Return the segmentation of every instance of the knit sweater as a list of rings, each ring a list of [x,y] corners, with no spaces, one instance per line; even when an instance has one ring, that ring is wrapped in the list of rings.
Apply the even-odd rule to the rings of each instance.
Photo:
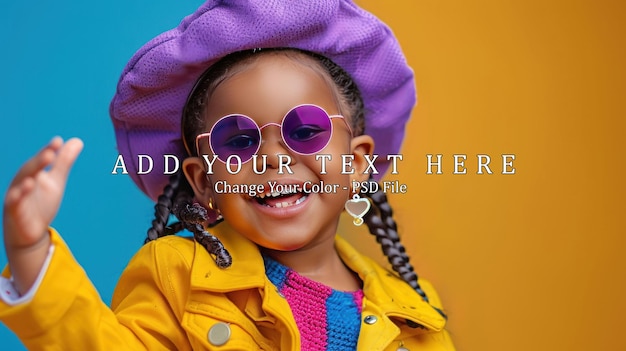
[[[264,255],[264,261],[267,277],[277,288],[279,292],[287,301],[292,311],[301,336],[301,349],[309,351],[348,351],[352,351],[356,349],[360,329],[361,311],[363,294],[362,290],[351,292],[338,291],[302,276],[291,269]]]

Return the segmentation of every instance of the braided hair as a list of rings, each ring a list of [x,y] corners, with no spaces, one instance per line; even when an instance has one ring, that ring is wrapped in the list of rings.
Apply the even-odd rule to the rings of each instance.
[[[222,82],[238,72],[244,62],[254,57],[260,52],[280,52],[285,55],[300,59],[302,55],[310,57],[328,73],[339,98],[338,105],[343,114],[351,116],[350,121],[354,135],[364,134],[365,120],[365,108],[359,89],[349,74],[333,61],[319,54],[299,49],[283,48],[239,51],[226,56],[211,66],[199,79],[189,97],[183,113],[182,130],[183,141],[188,152],[193,155],[198,153],[194,141],[198,130],[205,128],[204,109],[212,91]],[[203,225],[209,218],[207,211],[203,206],[193,202],[193,192],[185,176],[180,171],[170,177],[169,183],[155,206],[155,218],[148,230],[146,242],[150,241],[162,236],[173,234],[183,229],[190,230],[194,235],[195,240],[205,247],[214,258],[218,267],[225,268],[231,264],[232,260],[228,252],[217,238],[206,231]],[[392,216],[393,212],[383,191],[372,193],[365,193],[371,200],[373,206],[364,218],[371,234],[375,236],[394,271],[417,292],[424,301],[429,302],[428,297],[419,284],[417,276],[397,232],[397,225]],[[174,214],[180,222],[167,226],[170,212]],[[412,327],[423,327],[418,324],[407,320],[407,324]],[[445,319],[446,315],[439,309],[435,308]],[[218,223],[212,222],[209,227]]]
[[[230,255],[219,239],[211,234],[203,227],[209,218],[207,211],[204,207],[197,203],[193,202],[193,191],[191,187],[183,173],[179,171],[169,178],[169,184],[165,186],[163,194],[159,196],[157,203],[155,205],[155,218],[152,222],[152,226],[148,229],[145,243],[149,242],[163,236],[174,234],[184,229],[188,230],[194,235],[194,239],[204,247],[213,257],[218,267],[223,268],[229,267],[232,263],[232,259]],[[168,219],[171,213],[174,214],[179,221],[167,226]],[[215,225],[220,221],[216,221],[209,224],[210,228]]]

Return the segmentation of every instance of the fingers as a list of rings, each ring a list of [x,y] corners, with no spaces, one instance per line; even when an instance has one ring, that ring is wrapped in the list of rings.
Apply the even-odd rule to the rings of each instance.
[[[12,208],[13,204],[33,190],[35,186],[35,182],[34,178],[30,177],[26,177],[20,182],[15,185],[11,186],[7,192],[5,198],[5,204],[8,208]]]
[[[83,141],[77,138],[72,138],[65,143],[58,152],[56,159],[50,171],[50,175],[56,180],[61,182],[65,182],[68,176],[70,170],[75,161],[83,148]]]
[[[55,159],[55,154],[63,144],[61,137],[55,137],[36,154],[26,162],[18,172],[11,183],[11,187],[21,182],[28,177],[32,177],[51,163]]]
[[[43,148],[23,165],[14,178],[5,197],[5,201],[9,203],[18,198],[25,195],[34,187],[37,174],[53,163],[50,174],[56,181],[66,182],[69,171],[83,147],[83,142],[77,138],[73,138],[64,143],[60,137],[55,137]]]

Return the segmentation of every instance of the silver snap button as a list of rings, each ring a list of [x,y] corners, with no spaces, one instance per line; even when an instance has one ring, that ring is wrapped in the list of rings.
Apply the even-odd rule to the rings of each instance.
[[[216,346],[220,346],[226,343],[229,339],[231,335],[231,331],[229,325],[225,323],[220,322],[215,324],[209,329],[208,336],[208,340],[211,344]]]
[[[377,322],[377,317],[373,315],[369,315],[365,317],[364,320],[365,323],[371,325]]]
[[[396,351],[410,351],[408,349],[403,347],[399,347]]]

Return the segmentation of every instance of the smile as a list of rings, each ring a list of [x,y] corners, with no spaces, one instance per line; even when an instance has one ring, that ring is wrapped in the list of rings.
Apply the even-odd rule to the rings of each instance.
[[[264,206],[272,208],[284,208],[297,205],[303,202],[308,198],[308,194],[303,192],[300,184],[281,184],[274,182],[268,182],[269,189],[265,192],[253,197],[256,202]]]

